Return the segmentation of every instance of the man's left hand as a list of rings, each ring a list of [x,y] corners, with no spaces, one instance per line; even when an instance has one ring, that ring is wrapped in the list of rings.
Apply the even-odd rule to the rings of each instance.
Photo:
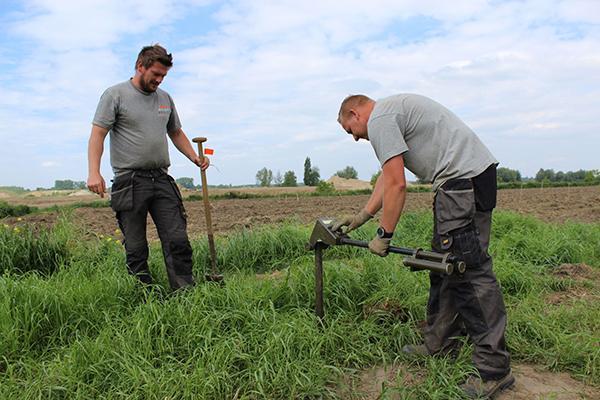
[[[391,238],[382,238],[377,235],[369,242],[368,246],[371,253],[384,257],[388,255],[389,248],[391,240]]]
[[[209,167],[210,163],[210,159],[208,157],[204,156],[198,156],[192,161],[203,170],[205,170]]]

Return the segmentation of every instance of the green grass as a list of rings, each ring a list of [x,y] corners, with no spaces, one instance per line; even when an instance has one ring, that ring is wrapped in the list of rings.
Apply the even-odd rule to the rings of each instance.
[[[5,228],[0,233],[3,267],[0,277],[0,399],[74,399],[321,398],[341,397],[341,376],[351,377],[372,366],[401,364],[424,375],[418,385],[402,386],[402,374],[385,391],[403,398],[459,399],[458,385],[471,370],[469,347],[465,345],[457,360],[427,358],[419,361],[406,360],[400,350],[404,344],[420,342],[417,323],[424,318],[428,287],[427,273],[413,273],[401,266],[399,256],[379,258],[362,249],[341,246],[325,250],[325,325],[321,325],[314,315],[314,260],[311,252],[304,247],[312,228],[291,223],[240,232],[217,238],[218,261],[227,278],[225,287],[202,283],[192,290],[167,295],[168,286],[158,243],[151,248],[150,266],[161,290],[148,293],[125,273],[123,249],[117,242],[100,239],[82,242],[75,226],[64,220],[50,232],[28,232]],[[551,272],[562,263],[586,263],[597,276],[600,266],[600,224],[547,224],[511,213],[496,212],[491,249],[509,313],[507,339],[514,361],[540,364],[552,370],[565,371],[590,384],[600,385],[598,335],[600,328],[600,308],[597,283],[593,279],[579,280],[558,277]],[[431,224],[429,212],[403,215],[394,242],[404,247],[428,247]],[[568,302],[547,305],[546,296],[578,287],[597,296],[580,297]],[[205,241],[193,242],[196,276],[201,277],[209,259]],[[373,222],[352,235],[367,241],[376,228]]]

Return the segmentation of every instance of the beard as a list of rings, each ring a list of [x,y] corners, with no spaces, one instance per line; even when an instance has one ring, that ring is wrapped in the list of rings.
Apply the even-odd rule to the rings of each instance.
[[[142,90],[149,93],[152,93],[156,91],[159,85],[159,84],[150,80],[145,79],[143,75],[140,80],[140,85]]]

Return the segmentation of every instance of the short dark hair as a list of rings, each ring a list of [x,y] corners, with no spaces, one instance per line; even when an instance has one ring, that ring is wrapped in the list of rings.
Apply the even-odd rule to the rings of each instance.
[[[156,44],[149,46],[144,46],[139,53],[136,62],[135,67],[142,66],[146,68],[150,68],[156,61],[162,64],[167,67],[171,67],[173,65],[171,53],[167,53],[166,49],[158,44]]]

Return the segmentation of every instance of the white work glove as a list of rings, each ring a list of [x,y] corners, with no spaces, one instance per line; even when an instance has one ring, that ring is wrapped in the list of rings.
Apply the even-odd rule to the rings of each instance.
[[[353,216],[348,216],[337,219],[334,220],[331,225],[331,230],[334,232],[350,233],[349,232],[356,229],[361,226],[373,217],[372,215],[368,213],[364,208],[359,213]],[[341,231],[342,227],[347,227],[345,231]]]

